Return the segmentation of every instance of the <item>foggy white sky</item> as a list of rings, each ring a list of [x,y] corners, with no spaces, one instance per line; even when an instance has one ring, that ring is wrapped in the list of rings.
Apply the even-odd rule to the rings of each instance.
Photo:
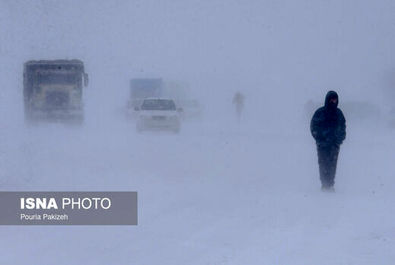
[[[207,95],[228,101],[236,89],[243,90],[256,106],[263,103],[256,99],[265,99],[272,108],[291,103],[296,107],[311,98],[322,101],[327,89],[336,89],[342,99],[370,99],[381,102],[388,96],[382,92],[388,87],[395,68],[393,48],[395,44],[395,2],[388,0],[374,1],[254,1],[221,0],[197,1],[176,0],[172,1],[26,1],[0,0],[0,34],[1,82],[8,92],[3,91],[3,100],[19,100],[22,83],[22,63],[30,59],[77,58],[84,60],[91,80],[90,89],[115,98],[113,102],[121,102],[126,95],[128,81],[134,74],[151,73],[165,77],[188,81],[196,94]]]

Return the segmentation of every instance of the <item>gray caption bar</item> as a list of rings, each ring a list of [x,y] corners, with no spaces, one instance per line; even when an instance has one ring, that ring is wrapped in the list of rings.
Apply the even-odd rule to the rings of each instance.
[[[138,218],[137,213],[137,192],[0,192],[0,225],[137,225]]]

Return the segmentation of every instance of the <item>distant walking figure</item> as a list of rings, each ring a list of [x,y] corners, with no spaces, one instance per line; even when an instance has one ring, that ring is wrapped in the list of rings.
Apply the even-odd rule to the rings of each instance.
[[[236,93],[233,98],[233,101],[232,101],[236,108],[236,114],[239,121],[241,118],[241,114],[243,110],[244,106],[244,96],[240,92],[236,92]]]
[[[336,171],[337,162],[340,146],[345,139],[346,135],[346,122],[342,112],[338,107],[338,97],[337,93],[333,91],[329,91],[326,96],[324,106],[317,109],[312,118],[310,125],[311,133],[316,142],[317,148],[319,168],[320,178],[322,185],[322,191],[334,191],[334,182]]]

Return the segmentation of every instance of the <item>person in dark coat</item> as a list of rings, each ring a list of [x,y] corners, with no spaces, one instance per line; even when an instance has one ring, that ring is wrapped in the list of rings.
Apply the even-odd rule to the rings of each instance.
[[[346,122],[343,113],[338,107],[338,94],[334,91],[329,91],[326,96],[325,101],[325,105],[316,110],[312,118],[310,125],[311,133],[316,142],[317,148],[319,168],[320,178],[322,185],[322,190],[333,190],[335,176],[338,156],[341,145],[345,139],[346,135]]]
[[[233,103],[234,104],[236,108],[236,112],[238,120],[240,121],[242,112],[244,107],[244,95],[240,92],[236,92],[233,98],[232,104]]]

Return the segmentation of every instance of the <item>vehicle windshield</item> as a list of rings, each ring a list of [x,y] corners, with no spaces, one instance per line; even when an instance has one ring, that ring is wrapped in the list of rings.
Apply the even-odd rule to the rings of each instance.
[[[81,80],[81,74],[75,73],[39,73],[41,72],[37,73],[37,80],[39,84],[77,84],[82,81]]]
[[[144,101],[141,107],[142,110],[176,110],[176,108],[175,104],[173,100],[157,99],[154,99],[150,100],[144,100]]]

